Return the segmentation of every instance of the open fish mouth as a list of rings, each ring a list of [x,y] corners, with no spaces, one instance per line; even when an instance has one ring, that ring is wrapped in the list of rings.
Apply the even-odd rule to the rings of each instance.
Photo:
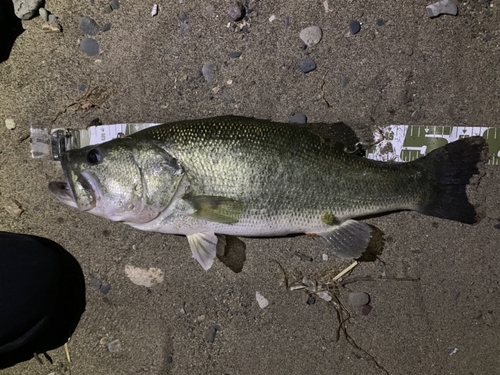
[[[49,183],[49,188],[51,192],[55,195],[57,199],[66,204],[74,208],[78,208],[73,192],[69,184],[65,182],[58,181],[54,181]]]

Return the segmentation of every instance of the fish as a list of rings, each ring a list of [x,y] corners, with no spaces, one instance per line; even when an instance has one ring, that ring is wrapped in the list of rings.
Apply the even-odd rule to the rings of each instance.
[[[312,131],[310,124],[289,124],[236,116],[224,116],[195,120],[176,121],[148,128],[137,133],[100,144],[67,151],[62,155],[61,163],[66,181],[49,182],[49,188],[61,202],[88,213],[124,223],[141,230],[186,236],[193,256],[206,271],[211,267],[217,255],[224,251],[228,236],[257,237],[270,237],[305,234],[319,240],[332,254],[344,259],[359,259],[368,247],[374,229],[362,220],[366,217],[404,210],[413,210],[425,215],[471,224],[481,218],[467,196],[466,189],[472,177],[479,174],[487,158],[488,144],[482,137],[468,137],[448,144],[408,163],[381,162],[367,159],[355,153],[352,134],[343,131],[333,131],[329,140]]]

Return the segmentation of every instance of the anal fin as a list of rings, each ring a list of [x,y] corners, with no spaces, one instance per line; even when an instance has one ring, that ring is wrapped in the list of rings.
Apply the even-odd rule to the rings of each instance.
[[[217,254],[224,254],[224,249],[226,245],[225,235],[218,235],[214,233],[196,233],[188,236],[187,237],[191,249],[193,258],[197,260],[200,265],[206,270],[210,269],[212,266]]]
[[[348,259],[356,259],[360,257],[367,248],[370,241],[372,229],[367,223],[349,219],[334,227],[329,232],[317,233],[318,237],[317,238],[337,257]]]

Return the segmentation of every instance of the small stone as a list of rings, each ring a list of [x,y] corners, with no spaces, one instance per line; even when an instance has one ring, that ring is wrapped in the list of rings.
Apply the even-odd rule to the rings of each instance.
[[[349,77],[346,76],[342,76],[341,79],[341,86],[342,88],[346,87],[350,80]]]
[[[6,119],[5,120],[5,124],[7,128],[7,129],[11,130],[15,129],[16,125],[14,119],[8,118]]]
[[[81,30],[84,34],[91,35],[96,35],[99,31],[100,29],[96,22],[91,18],[87,16],[83,16],[79,18],[79,25]]]
[[[112,341],[107,345],[107,347],[109,352],[114,353],[120,352],[122,349],[121,343],[119,339],[117,339]]]
[[[315,298],[310,296],[307,300],[306,304],[307,303],[309,305],[314,305],[316,301],[316,299]]]
[[[499,229],[500,229],[500,223],[497,224],[496,225],[495,223],[494,228]]]
[[[230,94],[226,92],[225,91],[222,95],[223,99],[226,101],[230,103],[234,101]]]
[[[456,354],[458,352],[458,348],[454,347],[450,347],[446,348],[446,350],[447,354],[452,355]]]
[[[38,10],[43,4],[45,0],[13,0],[14,8],[15,13],[18,18],[27,20],[32,18],[36,15]]]
[[[289,123],[294,124],[303,124],[307,123],[307,116],[302,113],[293,113],[288,120]],[[303,254],[299,255],[301,253],[295,253],[300,259],[304,260],[303,257],[304,256],[311,259],[310,261],[312,262],[312,258],[309,256]]]
[[[269,302],[260,292],[256,291],[256,299],[260,308],[263,309],[267,308],[269,306]]]
[[[48,17],[48,22],[51,23],[55,22],[57,19],[57,17],[53,14],[49,14]]]
[[[317,44],[321,41],[322,37],[322,29],[317,26],[310,26],[306,28],[305,28],[300,32],[299,36],[302,41],[309,47],[311,47]]]
[[[301,259],[303,261],[313,262],[313,258],[305,254],[299,252],[295,252],[294,255],[295,255]],[[301,122],[291,121],[292,117],[289,121],[291,123],[299,123],[304,124],[305,122],[305,114],[304,117],[304,122]]]
[[[78,89],[80,92],[84,92],[86,89],[86,85],[84,84],[82,84],[78,86]]]
[[[182,22],[184,22],[188,20],[189,16],[189,14],[185,12],[183,13],[180,15],[179,15],[178,19]]]
[[[104,295],[107,295],[109,293],[111,289],[111,285],[109,284],[103,286],[99,288],[100,292]]]
[[[236,22],[240,20],[244,17],[245,12],[243,7],[239,4],[234,4],[230,6],[229,6],[227,10],[227,13],[229,17],[232,21]]]
[[[206,333],[205,334],[205,341],[209,343],[213,343],[215,339],[216,333],[220,330],[220,326],[219,325],[215,325],[211,327],[210,327]]]
[[[385,20],[381,19],[377,19],[376,24],[378,26],[383,26],[386,22]]]
[[[451,0],[441,0],[426,7],[427,15],[431,18],[436,17],[442,14],[447,14],[455,16],[458,14],[458,9],[456,4]]]
[[[333,298],[329,292],[325,291],[321,291],[316,293],[316,295],[320,298],[326,301],[326,302],[330,302]]]
[[[367,305],[370,301],[370,297],[367,293],[363,292],[353,292],[349,294],[348,299],[351,304],[356,307],[361,307],[359,306]]]
[[[112,24],[108,22],[109,23],[104,24],[101,29],[102,32],[106,32],[110,30],[112,25]]]
[[[44,22],[48,22],[49,20],[49,12],[43,7],[39,9],[39,14],[40,16]]]
[[[213,79],[215,74],[216,66],[211,62],[205,62],[203,66],[201,71],[205,80],[210,83]]]
[[[361,26],[360,22],[356,20],[351,20],[349,24],[349,30],[352,35],[356,34],[360,31],[361,27]]]
[[[300,62],[299,65],[300,70],[304,73],[308,73],[316,69],[316,64],[311,58],[307,57]]]
[[[180,30],[179,34],[180,38],[184,38],[185,37],[187,33],[189,28],[189,23],[188,25],[187,21],[182,21],[180,24]]]
[[[102,13],[107,14],[111,13],[112,11],[113,13],[113,9],[112,9],[111,5],[107,4],[107,6],[106,4],[102,10]]]
[[[125,265],[125,273],[127,276],[134,284],[147,287],[151,287],[159,283],[162,283],[164,279],[164,273],[160,269],[152,267],[148,269],[136,267],[129,265]]]
[[[242,54],[242,52],[232,52],[228,54],[229,57],[234,59],[239,58]]]
[[[276,18],[276,16],[275,15],[271,15],[269,18],[269,22],[273,22]]]
[[[90,56],[94,56],[98,54],[99,52],[99,47],[98,43],[94,39],[88,38],[83,38],[83,39],[80,44],[80,49],[85,53]]]
[[[113,10],[117,10],[121,7],[120,6],[119,0],[112,0],[110,4],[110,6]]]
[[[89,283],[92,290],[96,291],[100,289],[102,285],[102,284],[99,280],[95,278],[91,278]]]
[[[371,312],[373,308],[372,306],[367,304],[367,305],[362,306],[361,309],[361,314],[365,316],[366,316]]]
[[[169,364],[173,363],[173,357],[170,355],[169,354],[166,358],[166,363]]]
[[[17,218],[21,216],[21,215],[24,211],[21,206],[21,205],[17,200],[13,199],[3,207],[5,208],[5,209],[12,217]]]

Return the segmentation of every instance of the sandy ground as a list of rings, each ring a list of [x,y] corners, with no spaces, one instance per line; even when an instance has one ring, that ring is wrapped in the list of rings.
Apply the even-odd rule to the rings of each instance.
[[[311,238],[246,239],[246,262],[241,273],[235,273],[218,261],[207,273],[191,258],[186,238],[138,231],[124,225],[77,212],[57,202],[46,186],[63,175],[57,162],[34,160],[30,157],[29,126],[86,128],[96,116],[104,123],[135,122],[157,122],[231,114],[285,121],[296,111],[307,114],[309,122],[346,122],[367,138],[376,126],[395,124],[498,126],[500,91],[498,69],[500,58],[499,1],[467,1],[459,3],[459,16],[426,17],[426,1],[328,1],[331,12],[326,12],[322,1],[251,0],[247,32],[234,31],[225,12],[230,1],[161,1],[157,17],[149,15],[154,2],[122,0],[120,9],[109,14],[102,11],[107,2],[48,0],[46,7],[59,17],[64,32],[45,35],[40,18],[24,22],[26,30],[16,43],[9,60],[0,65],[0,119],[13,118],[18,126],[12,131],[0,126],[0,206],[16,198],[26,211],[17,219],[0,209],[0,230],[42,235],[60,243],[80,261],[87,281],[87,308],[69,346],[73,362],[68,366],[63,348],[50,352],[55,364],[30,361],[0,372],[4,374],[95,374],[384,374],[374,360],[390,374],[498,374],[500,370],[499,230],[494,227],[499,217],[500,167],[488,167],[478,193],[485,201],[485,219],[473,226],[402,212],[368,220],[385,232],[386,246],[379,261],[360,264],[349,278],[365,276],[412,277],[420,281],[355,282],[337,291],[339,297],[351,314],[347,331],[362,350],[352,347],[343,336],[336,342],[337,319],[333,305],[318,298],[314,305],[306,305],[303,293],[287,291],[276,259],[290,276],[308,275],[313,279],[328,271],[335,272],[347,264],[331,259],[322,261],[322,250]],[[95,37],[102,49],[97,57],[88,57],[78,49],[83,35],[78,26],[79,15],[90,15],[101,25],[111,21],[112,29]],[[57,113],[82,95],[79,85],[106,89],[113,94],[101,106],[75,112],[73,106],[51,123]],[[150,288],[133,284],[124,273],[125,265],[144,268],[155,267],[164,271],[164,281]],[[348,291],[365,291],[371,295],[373,311],[365,317],[347,303]],[[323,29],[323,39],[317,46],[303,50],[299,30],[311,24]],[[218,67],[210,84],[197,74],[208,60]],[[309,74],[302,74],[297,63],[308,54],[319,67]],[[348,36],[348,22],[355,18],[363,23],[360,34]],[[93,277],[112,288],[106,295],[89,287]],[[259,291],[271,302],[267,309],[259,309],[254,292]],[[212,344],[205,341],[205,333],[215,325],[221,326]],[[188,31],[181,37],[179,15],[187,13]],[[112,354],[106,345],[118,338],[122,350]],[[294,255],[297,251],[315,259],[306,263]],[[242,51],[241,59],[229,59],[228,52]],[[320,95],[324,75],[324,94],[331,107],[326,107]],[[351,78],[345,89],[340,86],[341,75]],[[377,18],[387,22],[377,27]]]

